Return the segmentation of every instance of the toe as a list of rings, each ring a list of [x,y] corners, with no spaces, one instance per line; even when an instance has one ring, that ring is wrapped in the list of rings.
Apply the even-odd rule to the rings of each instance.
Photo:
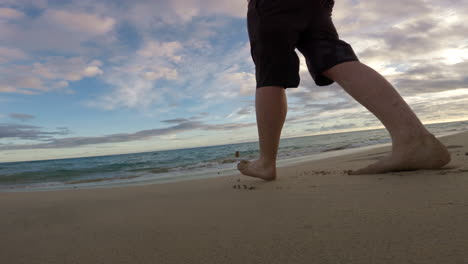
[[[366,167],[355,170],[353,170],[349,172],[349,175],[362,175],[376,173],[376,164],[372,164]]]
[[[351,175],[361,175],[372,174],[377,173],[375,169],[374,170],[372,166],[369,166],[367,167],[353,171],[352,170]]]
[[[237,165],[237,167],[239,170],[243,170],[247,167],[249,162],[245,160],[241,160]]]
[[[347,174],[352,175],[359,175],[366,174],[366,172],[362,169],[357,170],[351,171]]]

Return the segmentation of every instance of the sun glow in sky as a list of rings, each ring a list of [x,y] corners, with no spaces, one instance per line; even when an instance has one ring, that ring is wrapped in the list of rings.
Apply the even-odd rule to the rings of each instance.
[[[255,79],[246,26],[247,1],[243,0],[216,0],[94,1],[0,0],[0,162],[114,154],[254,141],[258,139],[254,107]],[[385,76],[403,96],[424,123],[464,120],[468,119],[468,27],[462,20],[468,13],[468,1],[420,0],[372,1],[340,0],[335,3],[332,17],[341,39],[352,45],[360,60]],[[287,89],[289,110],[282,138],[377,127],[382,127],[379,121],[335,84],[323,87],[316,86],[307,70],[304,58],[298,51],[301,61],[301,85],[296,89]]]
[[[450,65],[461,63],[467,60],[468,60],[468,48],[463,48],[465,49],[448,49],[441,51],[441,56],[445,58],[444,63]]]

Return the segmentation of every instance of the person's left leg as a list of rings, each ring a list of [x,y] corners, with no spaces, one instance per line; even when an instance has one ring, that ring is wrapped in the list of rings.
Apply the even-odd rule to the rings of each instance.
[[[259,137],[260,156],[258,160],[252,161],[242,160],[237,166],[240,172],[245,175],[260,178],[266,180],[276,180],[276,158],[282,129],[287,113],[287,99],[285,89],[279,86],[264,86],[256,89],[256,95],[255,100],[257,124]]]

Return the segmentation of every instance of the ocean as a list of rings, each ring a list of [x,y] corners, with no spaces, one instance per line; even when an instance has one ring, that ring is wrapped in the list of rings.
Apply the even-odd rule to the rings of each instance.
[[[241,143],[182,149],[115,155],[47,160],[0,163],[0,191],[22,191],[103,187],[121,185],[142,184],[177,181],[196,178],[219,177],[236,173],[236,164],[241,159],[251,160],[258,157],[258,142]],[[352,149],[357,151],[363,148],[391,144],[390,134],[384,129],[369,130],[281,139],[278,154],[278,166],[280,167],[295,161],[307,159],[317,159],[332,155],[341,155]],[[468,131],[468,121],[425,125],[427,129],[436,136],[448,135]],[[239,151],[240,157],[235,157],[235,151]]]

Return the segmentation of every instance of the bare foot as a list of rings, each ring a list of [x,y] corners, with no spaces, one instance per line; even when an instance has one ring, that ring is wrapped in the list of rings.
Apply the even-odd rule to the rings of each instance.
[[[245,160],[241,160],[238,164],[237,167],[240,172],[244,175],[263,179],[267,181],[271,181],[276,179],[276,167],[274,166],[267,166],[263,164],[260,160],[250,161]]]
[[[376,174],[394,171],[405,171],[423,169],[435,169],[443,167],[451,161],[450,154],[445,146],[431,134],[411,144],[398,147],[395,147],[391,154],[379,161],[364,168],[348,173],[351,175],[372,174]]]

